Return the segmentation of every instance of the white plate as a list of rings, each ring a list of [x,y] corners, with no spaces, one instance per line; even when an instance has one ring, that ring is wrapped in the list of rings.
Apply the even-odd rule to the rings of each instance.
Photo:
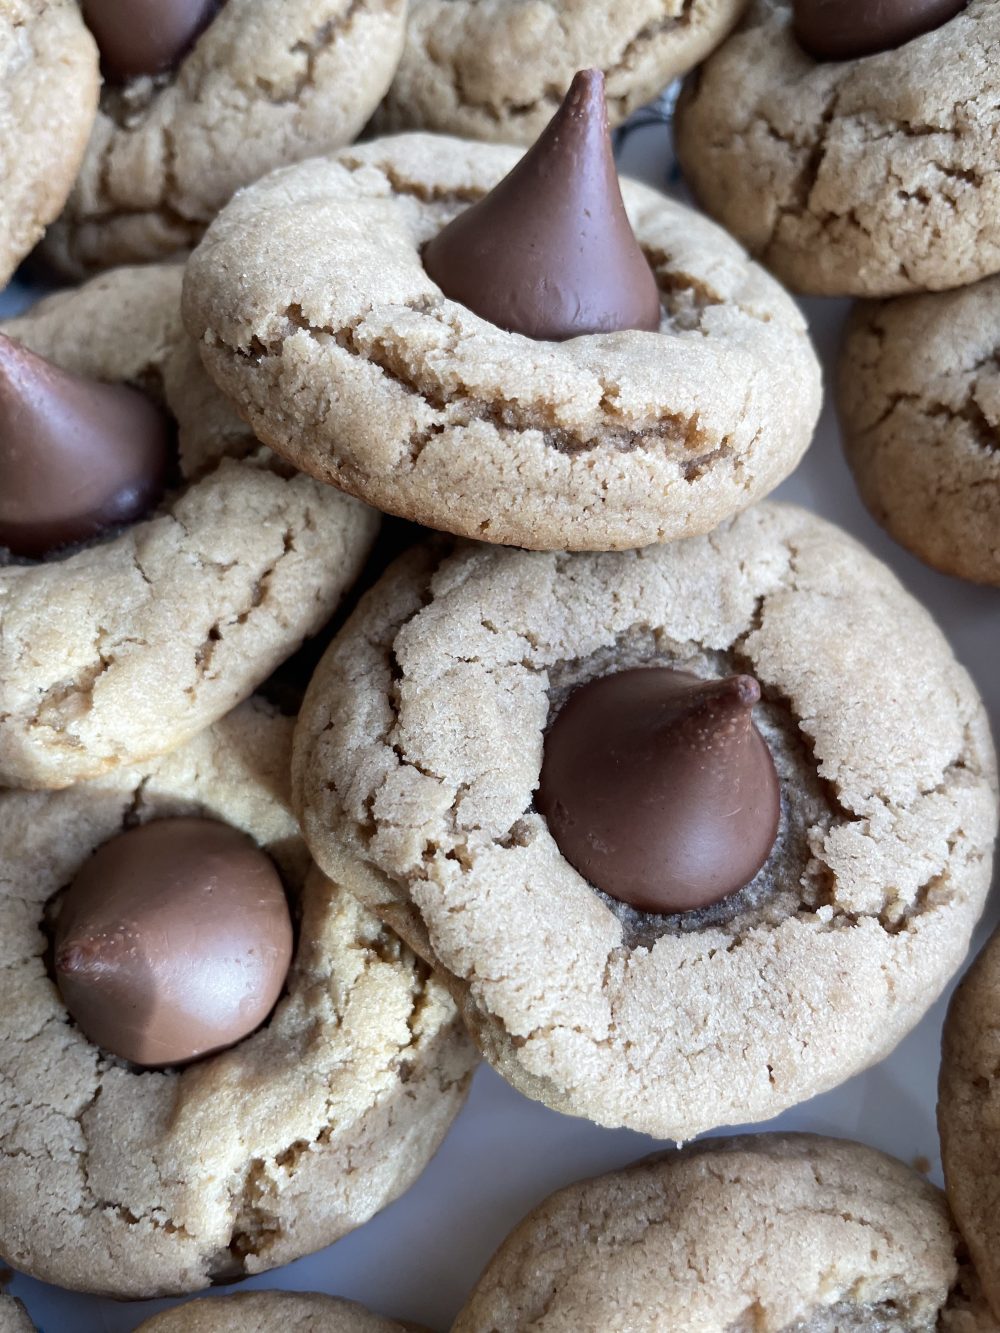
[[[521,1097],[485,1066],[476,1075],[469,1101],[434,1161],[412,1189],[365,1226],[323,1252],[241,1284],[238,1289],[275,1288],[322,1291],[359,1300],[375,1310],[444,1330],[455,1316],[491,1253],[518,1219],[554,1189],[578,1179],[623,1165],[651,1150],[653,1141],[627,1131],[610,1131],[556,1113]],[[843,459],[834,412],[828,401],[815,442],[801,467],[776,495],[808,507],[856,535],[891,566],[911,592],[934,612],[962,661],[972,672],[995,720],[1000,714],[1000,592],[968,585],[926,569],[887,538],[863,510]],[[941,1182],[935,1110],[940,1032],[946,996],[886,1061],[840,1087],[758,1128],[807,1130],[859,1139],[926,1169]],[[170,1302],[120,1303],[73,1295],[19,1276],[9,1285],[46,1333],[126,1333]],[[667,128],[657,124],[634,129],[619,154],[625,171],[660,186],[670,177],[672,160]],[[803,303],[830,382],[847,302],[811,300]],[[978,949],[998,919],[995,893],[973,946]],[[25,303],[23,290],[0,294],[0,314]]]

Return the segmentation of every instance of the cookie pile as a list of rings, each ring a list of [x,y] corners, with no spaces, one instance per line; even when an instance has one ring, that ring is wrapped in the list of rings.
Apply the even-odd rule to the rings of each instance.
[[[866,549],[827,521],[767,498],[808,448],[823,401],[819,365],[800,311],[785,289],[864,296],[845,339],[841,396],[849,456],[867,502],[900,539],[943,569],[1000,585],[992,134],[996,18],[987,0],[832,5],[823,0],[475,0],[135,0],[0,2],[0,279],[32,249],[75,280],[0,329],[0,1253],[19,1269],[72,1290],[133,1299],[192,1293],[274,1268],[337,1240],[411,1185],[448,1131],[480,1054],[516,1089],[556,1110],[680,1143],[729,1125],[763,1122],[882,1060],[919,1021],[961,966],[990,885],[997,812],[996,759],[983,702],[931,617]],[[562,1191],[538,1207],[503,1244],[459,1316],[454,1332],[689,1330],[991,1332],[1000,1327],[996,1208],[1000,1177],[1000,953],[991,945],[957,995],[946,1034],[940,1098],[948,1199],[908,1167],[859,1144],[781,1133],[710,1139]],[[149,1319],[147,1329],[376,1333],[402,1327],[333,1297],[274,1291],[193,1302]],[[617,178],[610,128],[700,60],[679,101],[676,141],[693,189],[728,230],[651,188]],[[0,1330],[32,1327],[23,1309],[0,1296]]]

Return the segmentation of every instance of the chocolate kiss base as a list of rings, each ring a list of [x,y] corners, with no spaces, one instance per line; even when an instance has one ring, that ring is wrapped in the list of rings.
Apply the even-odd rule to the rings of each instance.
[[[164,72],[174,67],[216,15],[224,0],[127,0],[82,0],[83,17],[99,46],[104,73],[111,81],[120,83],[136,77]]]
[[[799,43],[808,54],[821,61],[847,61],[894,49],[919,36],[938,28],[966,8],[967,0],[794,0],[794,32]]]

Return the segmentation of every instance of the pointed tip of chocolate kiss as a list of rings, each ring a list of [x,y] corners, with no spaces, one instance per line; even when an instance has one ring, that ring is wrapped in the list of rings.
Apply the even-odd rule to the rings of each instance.
[[[751,710],[761,700],[761,691],[759,683],[754,677],[746,674],[736,674],[716,681],[706,682],[707,687],[701,698],[707,702],[715,701],[721,704],[727,704],[743,710]]]
[[[487,195],[458,216],[430,241],[424,251],[425,270],[445,295],[501,328],[539,340],[560,341],[583,335],[632,330],[657,331],[662,310],[655,277],[635,238],[623,203],[611,144],[602,71],[581,70],[549,125],[510,173]]]
[[[137,520],[161,497],[166,480],[172,432],[163,412],[141,392],[124,385],[108,384],[66,371],[5,334],[0,334],[0,546],[21,557],[38,558],[65,546],[94,538],[108,528]]]
[[[220,0],[131,0],[126,8],[122,0],[82,0],[83,18],[98,43],[105,75],[114,82],[124,82],[132,78],[164,72],[175,66],[215,15],[220,6]]]

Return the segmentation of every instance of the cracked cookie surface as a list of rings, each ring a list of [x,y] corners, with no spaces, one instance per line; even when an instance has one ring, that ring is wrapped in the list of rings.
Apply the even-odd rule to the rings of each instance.
[[[5,0],[0,7],[0,289],[61,210],[77,176],[97,109],[100,80],[96,47],[73,0]]]
[[[862,497],[874,517],[895,539],[937,570],[1000,587],[1000,278],[990,278],[962,291],[859,304],[849,323],[840,364],[839,400],[847,458]]]
[[[485,1056],[515,1087],[556,1109],[680,1141],[717,1126],[767,1119],[878,1061],[914,1026],[961,962],[987,893],[997,819],[995,760],[983,703],[929,616],[876,559],[834,526],[791,507],[764,503],[706,537],[637,552],[596,555],[543,554],[440,542],[402,558],[366,596],[323,660],[306,694],[296,733],[294,785],[305,836],[324,871],[371,906],[421,954],[441,967]],[[565,860],[534,805],[545,729],[569,689],[610,670],[668,664],[706,676],[746,670],[760,680],[764,701],[756,716],[775,757],[782,788],[782,818],[775,850],[754,881],[720,908],[673,918],[634,913],[598,894]]]
[[[216,1279],[260,1272],[328,1245],[408,1188],[432,1155],[462,1102],[473,1057],[447,992],[378,920],[309,865],[286,792],[292,722],[251,701],[166,758],[59,792],[8,792],[0,795],[0,1247],[10,1262],[34,1276],[70,1288],[135,1299],[200,1290]],[[216,817],[250,834],[277,862],[299,917],[297,951],[284,995],[266,1025],[235,1047],[179,1070],[137,1072],[93,1046],[70,1020],[46,969],[45,906],[98,845],[133,823],[182,814]]]
[[[62,270],[78,276],[113,265],[162,259],[189,250],[233,192],[274,168],[353,141],[387,90],[403,49],[407,0],[228,0],[173,74],[133,79],[122,87],[106,86],[81,172],[65,211],[46,239],[46,253]]]
[[[964,1288],[970,1278],[957,1259],[960,1243],[941,1192],[901,1162],[860,1144],[795,1133],[711,1140],[567,1188],[550,1197],[525,1218],[494,1255],[452,1333],[627,1333],[652,1333],[660,1329],[714,1333],[983,1333],[995,1328],[977,1299],[970,1302]]]
[[[379,522],[373,511],[291,470],[256,441],[207,379],[180,322],[181,269],[163,266],[116,271],[77,290],[52,296],[3,328],[35,351],[80,374],[136,384],[164,403],[177,420],[181,479],[153,516],[85,547],[37,563],[0,559],[0,784],[57,788],[166,750],[192,736],[248,696],[307,636],[322,627],[362,567]]]
[[[790,0],[754,0],[743,26],[690,78],[676,110],[675,138],[684,173],[703,205],[786,283],[804,293],[881,297],[963,286],[1000,270],[1000,177],[994,147],[1000,124],[1000,12],[992,0],[975,0],[943,26],[894,50],[854,61],[817,63],[801,49],[792,34]]]
[[[939,1090],[938,1117],[946,1185],[951,1206],[978,1270],[987,1296],[1000,1320],[1000,1092],[1000,934],[994,933],[952,999],[944,1031]]]
[[[732,27],[746,3],[742,0],[547,0],[411,0],[404,55],[376,123],[383,129],[420,128],[486,140],[528,144],[534,142],[557,109],[576,71],[597,66],[605,72],[611,123],[618,124],[704,58]]]
[[[374,141],[275,175],[240,194],[215,222],[190,262],[185,279],[185,319],[210,374],[267,443],[311,474],[394,514],[465,536],[536,548],[602,549],[639,546],[704,531],[768,493],[793,469],[810,441],[820,405],[819,368],[800,314],[786,294],[719,229],[647,187],[625,180],[622,192],[640,243],[656,271],[663,307],[661,329],[543,342],[501,330],[445,296],[422,268],[421,248],[448,220],[488,191],[517,161],[518,149],[420,134]]]
[[[419,1333],[415,1326],[400,1324],[373,1314],[357,1304],[316,1293],[266,1291],[239,1294],[216,1299],[190,1302],[158,1315],[139,1326],[135,1333],[406,1333]]]

